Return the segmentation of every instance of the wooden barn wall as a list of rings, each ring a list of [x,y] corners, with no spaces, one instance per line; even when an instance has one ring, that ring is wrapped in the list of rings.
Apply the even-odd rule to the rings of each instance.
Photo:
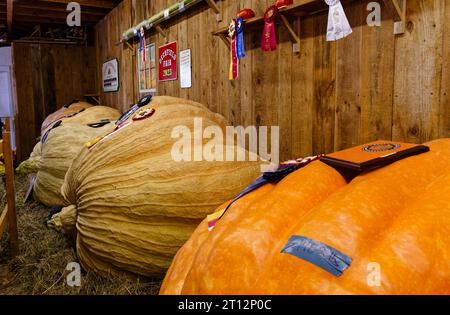
[[[18,162],[27,159],[33,148],[40,133],[40,128],[45,117],[65,104],[75,99],[83,99],[83,94],[96,92],[97,88],[96,75],[96,66],[95,47],[90,47],[67,45],[35,44],[14,42],[13,47],[14,70],[16,85],[18,114],[16,118],[17,144],[17,150]]]
[[[260,31],[245,33],[246,56],[241,62],[239,79],[233,83],[228,80],[229,50],[219,38],[211,35],[211,31],[227,24],[239,9],[250,6],[260,16],[273,0],[227,0],[219,2],[224,14],[223,22],[217,23],[213,12],[205,5],[196,6],[172,21],[167,30],[170,41],[177,40],[179,50],[190,48],[192,52],[192,89],[180,89],[178,81],[158,83],[158,94],[177,96],[195,100],[224,115],[233,125],[280,125],[281,159],[333,151],[377,139],[389,139],[419,143],[442,137],[450,137],[450,22],[450,1],[434,0],[408,0],[406,34],[397,37],[393,36],[393,22],[382,1],[382,27],[369,27],[366,22],[368,0],[357,1],[345,9],[353,29],[353,35],[332,44],[325,41],[327,14],[323,13],[294,21],[294,26],[301,35],[301,52],[298,56],[292,52],[292,45],[284,28],[277,28],[278,43],[277,51],[264,54],[260,49]],[[124,30],[172,4],[175,0],[125,0],[96,26],[98,72],[104,61],[117,57],[120,63],[121,83],[120,92],[101,94],[102,103],[124,110],[139,97],[135,53],[124,45],[117,45]],[[161,35],[153,33],[146,42],[155,42],[158,47],[165,42]],[[135,39],[134,50],[139,46]]]

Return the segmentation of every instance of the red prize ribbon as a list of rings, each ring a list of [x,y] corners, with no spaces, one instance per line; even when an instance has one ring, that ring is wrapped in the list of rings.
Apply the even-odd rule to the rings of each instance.
[[[274,5],[267,9],[264,15],[264,19],[265,23],[263,31],[262,38],[261,47],[263,51],[268,51],[275,50],[277,45],[276,43],[275,20],[276,14],[277,16],[278,8]]]
[[[236,21],[237,20],[233,19],[230,24],[228,31],[228,35],[231,39],[231,50],[230,48],[231,58],[230,66],[229,79],[232,80],[236,80],[238,76],[238,72],[239,60],[237,54],[237,50],[236,43],[237,45],[236,36]]]

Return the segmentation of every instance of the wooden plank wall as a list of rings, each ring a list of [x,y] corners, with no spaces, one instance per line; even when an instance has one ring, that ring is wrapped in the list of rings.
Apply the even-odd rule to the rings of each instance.
[[[260,16],[273,0],[224,0],[219,2],[224,14],[222,22],[217,23],[213,12],[205,5],[194,8],[172,21],[168,29],[169,41],[177,40],[179,49],[192,49],[193,87],[186,90],[179,89],[179,81],[158,83],[158,94],[184,97],[200,102],[226,117],[235,125],[280,125],[282,159],[312,154],[329,152],[377,139],[389,139],[419,143],[442,137],[450,137],[450,27],[448,22],[450,15],[450,2],[439,0],[408,0],[406,34],[397,37],[393,36],[393,22],[382,1],[382,27],[369,27],[366,22],[368,0],[357,1],[345,9],[354,31],[351,37],[329,44],[325,40],[327,13],[296,20],[294,25],[301,35],[301,52],[299,56],[292,52],[292,45],[285,30],[280,27],[277,31],[279,44],[276,51],[264,54],[260,49],[260,31],[245,33],[246,57],[241,63],[239,80],[232,82],[228,81],[229,51],[221,40],[211,35],[211,30],[227,25],[239,8],[250,7]],[[167,7],[175,0],[125,0],[96,26],[98,74],[103,62],[112,58],[119,58],[122,76],[120,92],[101,95],[102,102],[124,110],[138,98],[135,52],[122,45],[116,45],[122,32],[143,19]],[[161,45],[165,40],[158,34],[153,34],[146,40]],[[136,39],[133,47],[139,47]]]
[[[33,148],[40,133],[41,124],[46,116],[74,99],[83,99],[84,94],[97,92],[95,47],[90,47],[67,45],[35,44],[15,42],[13,46],[14,70],[16,84],[18,113],[16,120],[17,157],[19,162],[27,159]]]

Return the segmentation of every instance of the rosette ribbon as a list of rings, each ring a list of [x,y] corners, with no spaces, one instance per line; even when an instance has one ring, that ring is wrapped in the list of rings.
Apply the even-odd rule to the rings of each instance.
[[[236,36],[237,38],[236,29],[236,21],[237,20],[233,19],[230,24],[228,31],[228,36],[229,36],[231,40],[230,59],[230,64],[229,79],[232,80],[236,80],[238,76],[239,59],[237,55],[237,43]]]
[[[277,45],[276,40],[275,24],[275,20],[278,10],[278,8],[274,5],[269,7],[266,11],[264,15],[264,22],[265,22],[262,36],[262,40],[261,47],[263,51],[270,51],[275,50]]]
[[[245,58],[244,36],[243,32],[244,28],[244,20],[241,16],[236,19],[236,34],[237,32],[236,38],[237,58],[240,59]]]

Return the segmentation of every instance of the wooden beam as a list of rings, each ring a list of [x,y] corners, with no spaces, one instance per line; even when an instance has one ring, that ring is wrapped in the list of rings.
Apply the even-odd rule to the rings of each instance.
[[[60,12],[66,14],[70,13],[66,10],[66,7],[58,4],[48,3],[35,4],[25,3],[19,2],[14,5],[14,10],[17,12],[23,12],[23,10],[32,10],[36,12],[36,14],[42,14],[46,12]],[[105,16],[108,12],[108,10],[95,8],[85,8],[87,9],[82,9],[81,14],[84,15],[93,15],[98,16],[101,18]]]
[[[224,42],[229,49],[231,48],[231,43],[229,37],[224,34],[223,35],[222,33],[218,35],[220,39]]]
[[[160,35],[164,37],[166,42],[168,41],[168,37],[166,32],[164,31],[160,25],[156,25],[154,26],[157,31]]]
[[[78,0],[75,2],[77,2],[82,6],[88,7],[92,7],[108,9],[112,9],[117,6],[117,2],[116,1],[104,0]],[[67,0],[42,0],[40,1],[54,3],[67,4],[73,1]]]
[[[402,34],[405,32],[406,28],[406,1],[408,0],[384,0],[385,5],[391,13],[395,23],[394,24],[394,34],[399,35],[397,34]]]
[[[7,26],[8,32],[12,32],[12,28],[13,12],[13,0],[7,0]]]
[[[282,22],[282,24],[291,36],[294,42],[295,52],[299,52],[300,50],[300,45],[301,41],[299,37],[296,33],[287,19],[283,14],[279,14],[279,16]]]
[[[61,21],[66,25],[67,16],[67,12],[45,11],[41,11],[33,9],[19,9],[15,7],[14,14],[14,20],[18,19],[22,17],[31,21],[35,20],[44,19],[49,19]],[[85,15],[82,10],[81,17],[81,22],[82,24],[86,22],[89,23],[95,23],[101,19],[101,16]]]
[[[214,0],[206,0],[209,6],[213,11],[216,15],[216,19],[219,23],[222,19],[221,15],[222,17],[221,11],[217,4],[216,4]]]
[[[16,15],[14,16],[14,20],[17,25],[18,22],[22,23],[33,24],[40,24],[38,23],[47,24],[51,24],[66,25],[66,19],[59,18],[53,17],[43,17],[26,14],[19,14],[21,15]],[[97,19],[90,19],[82,18],[82,23],[85,25],[90,25],[94,24],[99,20]]]

